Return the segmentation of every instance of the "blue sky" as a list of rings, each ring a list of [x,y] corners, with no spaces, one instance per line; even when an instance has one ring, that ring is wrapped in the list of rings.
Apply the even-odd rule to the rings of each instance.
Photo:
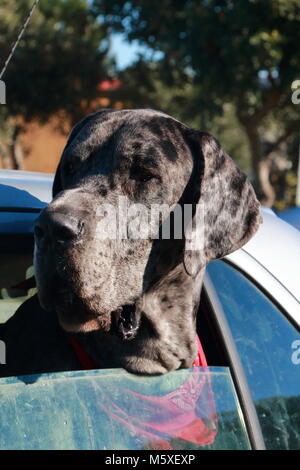
[[[139,53],[146,55],[149,59],[151,56],[155,60],[159,59],[162,55],[158,52],[153,53],[150,49],[145,46],[138,45],[138,41],[134,41],[130,43],[127,42],[124,37],[121,33],[116,33],[111,36],[111,54],[115,56],[118,68],[123,69],[132,63],[137,58]]]
[[[137,56],[138,52],[142,50],[142,47],[135,42],[130,44],[126,42],[122,34],[114,34],[111,38],[111,54],[115,56],[118,68],[122,69],[129,65],[134,61]]]

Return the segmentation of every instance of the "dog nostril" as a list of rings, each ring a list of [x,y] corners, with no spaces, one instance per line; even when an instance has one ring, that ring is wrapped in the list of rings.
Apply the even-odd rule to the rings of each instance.
[[[57,224],[53,230],[53,233],[57,240],[62,241],[67,241],[72,239],[76,237],[77,233],[73,226],[71,224],[70,226],[66,224],[67,225],[59,225]]]
[[[38,243],[46,240],[50,243],[52,241],[61,245],[62,243],[74,241],[83,235],[85,226],[83,220],[77,217],[73,213],[72,215],[65,212],[54,211],[47,208],[40,216],[35,225],[35,236]]]
[[[57,214],[52,218],[51,225],[51,231],[52,235],[56,240],[58,242],[68,242],[77,239],[83,235],[84,227],[84,222],[72,216],[66,216],[62,214]]]

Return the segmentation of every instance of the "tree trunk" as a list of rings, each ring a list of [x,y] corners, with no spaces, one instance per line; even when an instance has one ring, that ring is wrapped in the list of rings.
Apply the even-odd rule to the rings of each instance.
[[[271,183],[270,178],[272,163],[272,152],[265,157],[261,140],[257,127],[252,124],[243,122],[244,127],[249,141],[250,149],[252,160],[253,168],[255,175],[255,183],[257,195],[261,202],[261,204],[267,207],[272,207],[276,198],[276,193]]]
[[[16,125],[13,132],[12,140],[11,153],[13,168],[18,170],[22,170],[24,167],[24,155],[22,147],[20,141],[19,137],[21,132],[21,126],[17,125]]]
[[[2,165],[4,169],[12,169],[12,163],[9,150],[5,144],[0,143],[0,157],[2,161]]]

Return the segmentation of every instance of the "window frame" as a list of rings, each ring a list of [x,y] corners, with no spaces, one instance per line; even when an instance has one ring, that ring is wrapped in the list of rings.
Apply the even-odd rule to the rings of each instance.
[[[204,279],[203,288],[207,297],[214,323],[218,331],[218,335],[223,345],[226,352],[232,377],[243,415],[250,443],[253,450],[266,450],[265,443],[255,406],[252,397],[247,379],[229,326],[225,314],[210,276],[206,271]]]
[[[211,311],[216,328],[227,355],[232,376],[239,399],[250,441],[254,450],[265,450],[266,448],[262,431],[250,389],[242,363],[238,352],[220,300],[212,281],[211,277],[206,270],[204,278],[203,286]],[[221,259],[220,261],[227,264],[237,271],[249,281],[278,309],[288,322],[300,332],[300,326],[295,319],[282,305],[258,281],[233,262],[227,259]],[[272,275],[266,269],[266,274]],[[273,280],[278,282],[274,277]]]
[[[277,307],[290,323],[300,332],[300,302],[281,281],[276,278],[269,270],[250,254],[243,249],[241,249],[220,260],[238,271],[253,284]]]

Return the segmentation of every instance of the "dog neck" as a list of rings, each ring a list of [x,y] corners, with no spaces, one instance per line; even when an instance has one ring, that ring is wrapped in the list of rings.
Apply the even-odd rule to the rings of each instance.
[[[96,363],[102,368],[111,368],[122,367],[131,372],[143,374],[160,374],[181,368],[191,367],[197,352],[196,337],[196,316],[198,309],[204,270],[201,270],[195,278],[188,275],[181,264],[177,266],[145,292],[137,304],[137,314],[139,318],[139,326],[136,336],[128,341],[111,334],[100,331],[77,335],[79,340]],[[185,292],[191,292],[188,297]]]

